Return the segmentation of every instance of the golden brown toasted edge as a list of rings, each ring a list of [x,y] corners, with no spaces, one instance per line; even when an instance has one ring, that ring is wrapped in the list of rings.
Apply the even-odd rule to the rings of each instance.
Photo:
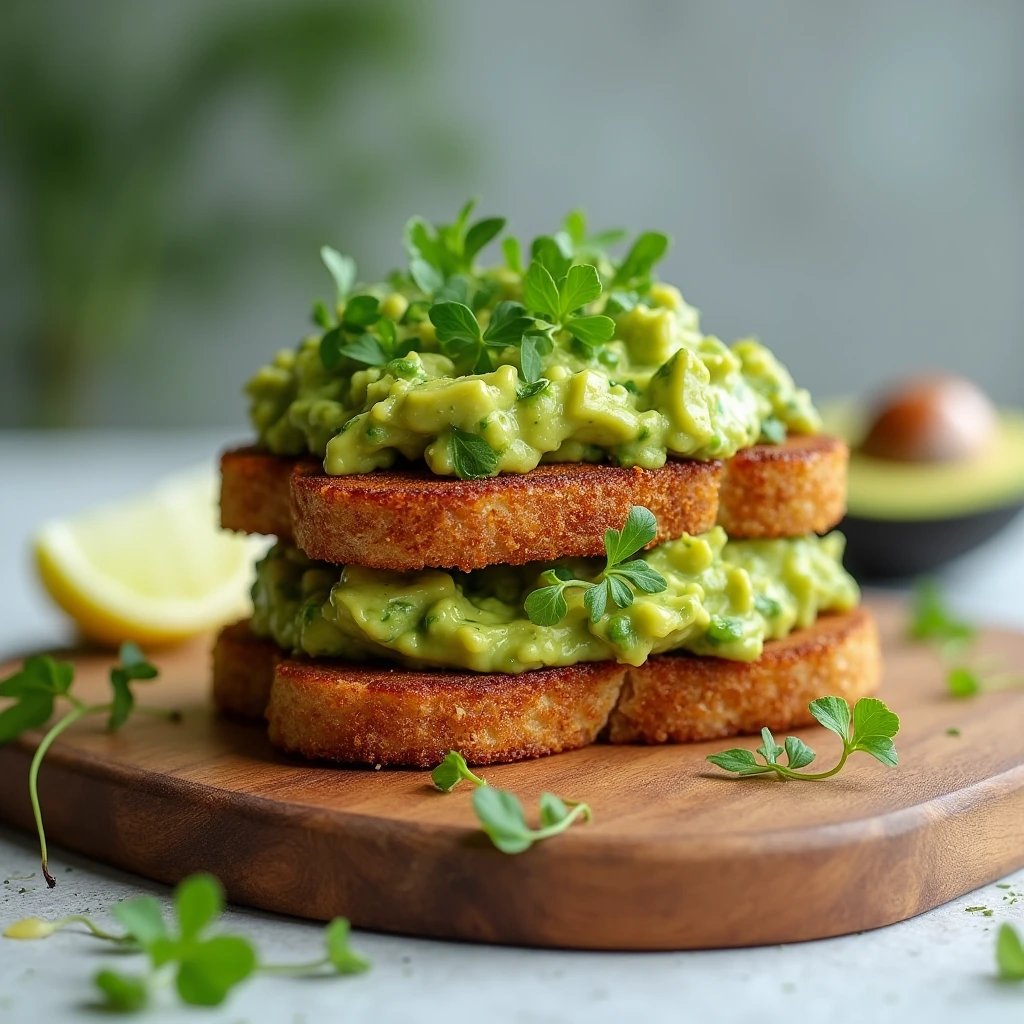
[[[759,445],[741,451],[726,463],[719,494],[718,522],[731,537],[738,539],[780,538],[827,532],[839,523],[846,511],[848,448],[843,440],[825,435],[793,435],[780,445]]]
[[[431,768],[440,762],[450,749],[459,750],[471,764],[505,763],[575,749],[592,743],[607,720],[623,683],[624,667],[608,662],[538,670],[518,675],[429,672],[358,667],[348,664],[288,659],[277,664],[267,712],[270,740],[283,750],[310,758],[346,762]]]
[[[812,700],[825,695],[841,696],[852,702],[876,692],[881,678],[881,655],[875,620],[866,608],[858,608],[848,613],[821,616],[811,627],[794,632],[787,638],[766,644],[761,659],[750,664],[715,658],[669,655],[652,658],[640,668],[629,668],[620,697],[609,719],[606,739],[613,744],[691,742],[757,732],[764,726],[781,731],[813,723],[807,706]]]
[[[339,762],[421,767],[434,767],[450,749],[458,749],[471,764],[503,763],[578,748],[602,738],[614,743],[688,742],[758,732],[763,725],[779,731],[811,723],[807,705],[822,695],[841,695],[852,701],[876,691],[881,671],[877,632],[871,613],[859,608],[851,613],[823,616],[813,626],[766,645],[762,659],[752,664],[674,654],[654,657],[639,669],[608,662],[539,670],[518,675],[430,672],[364,667],[341,662],[281,658],[273,645],[241,633],[247,623],[228,628],[219,636],[215,658],[215,698],[220,709],[259,718],[266,702],[272,742],[286,751]]]
[[[715,524],[721,462],[671,461],[657,471],[590,464],[543,464],[527,474],[511,474],[480,480],[441,479],[426,471],[386,471],[331,478],[313,461],[291,461],[245,449],[222,455],[222,524],[227,527],[292,540],[310,557],[334,563],[404,571],[432,567],[453,567],[467,571],[493,564],[512,564],[603,554],[605,529],[621,527],[631,505],[648,506],[658,519],[658,541],[708,530]]]
[[[268,702],[276,664],[281,660],[281,652],[275,643],[255,636],[250,628],[248,619],[223,628],[218,636],[213,649],[213,700],[218,711],[234,716],[262,720]]]

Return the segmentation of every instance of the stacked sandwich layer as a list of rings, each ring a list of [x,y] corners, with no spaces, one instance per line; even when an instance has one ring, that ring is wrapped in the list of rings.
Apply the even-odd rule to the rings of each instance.
[[[324,250],[339,289],[335,312],[318,307],[319,333],[259,372],[249,386],[260,444],[222,457],[222,523],[233,530],[274,535],[279,541],[257,568],[253,619],[224,631],[215,648],[215,699],[225,712],[269,719],[271,740],[288,751],[347,762],[430,766],[452,748],[478,764],[549,754],[595,742],[679,742],[803,724],[808,701],[829,692],[856,699],[877,687],[880,660],[874,627],[841,563],[842,537],[825,534],[844,514],[847,451],[840,441],[817,435],[814,406],[767,350],[751,340],[730,347],[700,333],[697,316],[675,289],[652,282],[652,265],[667,247],[663,235],[643,234],[618,263],[598,250],[575,214],[557,235],[534,240],[528,269],[506,238],[506,266],[480,270],[475,253],[504,225],[495,218],[470,225],[465,210],[455,224],[435,229],[414,218],[407,229],[411,272],[393,274],[387,285],[355,288],[352,261]]]

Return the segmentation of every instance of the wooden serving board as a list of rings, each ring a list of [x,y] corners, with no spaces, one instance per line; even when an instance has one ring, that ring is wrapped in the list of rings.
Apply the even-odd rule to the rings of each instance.
[[[54,744],[41,773],[41,797],[50,841],[168,884],[201,869],[218,875],[233,902],[315,919],[346,915],[359,927],[424,936],[554,947],[651,950],[782,943],[851,933],[909,918],[1024,865],[1024,692],[1007,691],[959,701],[947,697],[938,660],[929,650],[902,641],[903,613],[893,602],[875,605],[882,629],[887,671],[882,695],[904,721],[897,742],[902,764],[891,770],[859,754],[842,774],[823,784],[728,778],[702,760],[732,741],[673,747],[592,747],[582,751],[486,770],[490,783],[516,791],[533,816],[541,790],[590,802],[596,819],[514,857],[497,852],[476,826],[467,785],[446,796],[431,788],[428,772],[334,768],[283,757],[270,746],[261,727],[218,719],[209,708],[207,642],[159,658],[164,677],[144,693],[146,702],[181,708],[185,720],[177,725],[137,715],[119,734],[106,735],[100,722],[84,723]],[[37,735],[0,749],[0,817],[31,830],[25,778]],[[1024,668],[1024,635],[990,630],[982,638],[980,650],[1015,669]],[[109,656],[77,653],[80,680],[102,692]],[[837,756],[838,740],[821,728],[801,731],[826,766]]]

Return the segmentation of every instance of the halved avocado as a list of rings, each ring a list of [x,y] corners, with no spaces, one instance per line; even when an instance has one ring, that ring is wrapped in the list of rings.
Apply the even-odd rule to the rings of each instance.
[[[1000,410],[995,438],[979,455],[955,462],[904,462],[867,455],[857,449],[868,425],[868,411],[849,401],[826,408],[823,413],[827,431],[843,437],[851,446],[848,483],[848,512],[840,527],[848,539],[846,564],[855,575],[868,578],[894,578],[926,573],[979,545],[1008,523],[1024,506],[1024,411]]]

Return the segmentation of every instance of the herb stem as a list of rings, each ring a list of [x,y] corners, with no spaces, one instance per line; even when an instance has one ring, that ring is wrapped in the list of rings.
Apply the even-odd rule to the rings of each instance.
[[[48,871],[48,853],[38,793],[38,775],[42,761],[55,739],[73,724],[89,714],[109,710],[110,705],[86,705],[75,698],[70,698],[75,706],[46,733],[36,750],[30,766],[29,777],[29,794],[40,845],[41,863],[42,873],[50,889],[56,886],[56,880]]]
[[[531,838],[537,841],[545,839],[561,833],[569,828],[573,821],[581,817],[588,822],[593,817],[590,808],[586,803],[576,803],[569,814],[554,824],[530,832]]]
[[[321,968],[329,966],[331,962],[328,956],[317,960],[293,964],[261,964],[257,969],[260,973],[279,976],[300,976],[313,973]]]
[[[129,934],[114,934],[103,929],[90,918],[84,915],[70,915],[54,922],[54,930],[62,929],[72,924],[79,923],[85,926],[93,936],[99,939],[120,944],[134,943],[134,939]]]
[[[845,746],[842,755],[838,763],[830,770],[819,773],[808,773],[795,771],[781,765],[776,765],[772,768],[785,778],[790,778],[810,781],[827,779],[839,773],[844,766],[853,748]]]

